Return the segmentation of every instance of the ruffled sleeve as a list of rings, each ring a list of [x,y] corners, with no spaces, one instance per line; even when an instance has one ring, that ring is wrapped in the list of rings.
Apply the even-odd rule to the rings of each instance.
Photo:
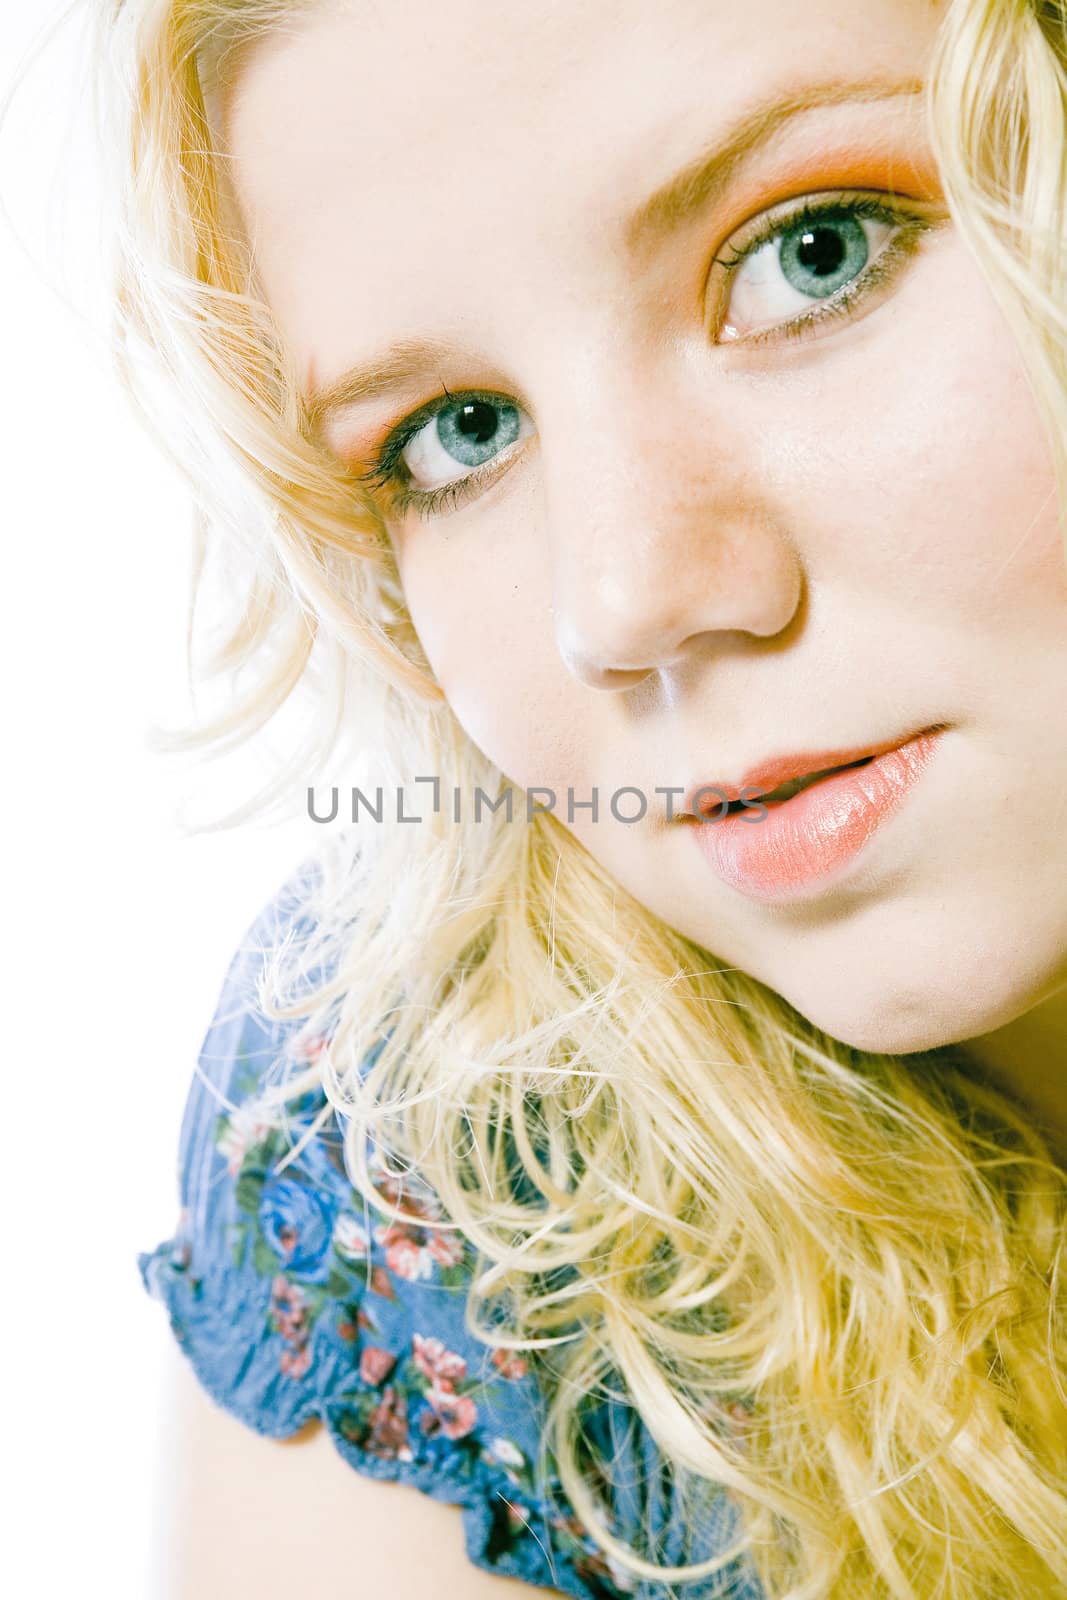
[[[175,1234],[136,1258],[145,1289],[165,1306],[174,1335],[208,1395],[237,1419],[263,1436],[288,1437],[314,1417],[322,1421],[341,1457],[360,1473],[406,1482],[462,1510],[467,1556],[478,1567],[582,1600],[606,1600],[652,1592],[607,1561],[565,1503],[550,1467],[540,1458],[544,1405],[526,1359],[478,1340],[466,1328],[466,1291],[475,1261],[469,1245],[455,1234],[387,1218],[365,1206],[346,1173],[341,1125],[333,1108],[295,1158],[279,1172],[276,1166],[326,1104],[320,1089],[289,1103],[283,1117],[256,1101],[261,1087],[276,1080],[291,1023],[274,1023],[256,1009],[256,984],[265,950],[302,924],[306,874],[298,874],[255,920],[232,960],[194,1072],[181,1124],[178,1161],[179,1214]],[[405,1174],[402,1205],[429,1223],[442,1215],[433,1193]]]

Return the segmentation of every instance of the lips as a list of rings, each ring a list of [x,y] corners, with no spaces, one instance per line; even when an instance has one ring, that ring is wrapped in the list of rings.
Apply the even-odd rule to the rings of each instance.
[[[871,849],[869,861],[877,871],[876,837],[897,811],[912,803],[912,791],[920,786],[928,764],[935,760],[947,724],[909,738],[878,755],[838,764],[835,770],[824,768],[779,786],[778,793],[791,796],[744,812],[710,818],[689,816],[691,838],[717,877],[729,888],[753,900],[777,904],[831,892],[848,874],[855,859]],[[898,844],[908,835],[897,833]]]
[[[791,798],[822,779],[839,772],[866,765],[875,758],[870,755],[858,761],[821,770],[801,777],[788,780],[774,789],[757,797],[767,803],[779,803]]]
[[[930,728],[902,734],[876,744],[826,751],[805,751],[769,759],[751,768],[737,785],[709,780],[691,787],[686,795],[683,815],[699,819],[720,810],[724,800],[734,803],[762,799],[771,803],[782,802],[831,774],[846,768],[862,765],[927,732],[940,731],[940,724]]]

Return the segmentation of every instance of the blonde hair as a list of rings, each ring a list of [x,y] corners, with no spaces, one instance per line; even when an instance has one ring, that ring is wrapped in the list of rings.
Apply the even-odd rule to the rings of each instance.
[[[331,1041],[284,1093],[319,1085],[346,1116],[349,1169],[362,1194],[392,1216],[366,1159],[368,1138],[426,1178],[481,1257],[467,1313],[482,1338],[533,1352],[546,1380],[548,1439],[573,1508],[619,1568],[668,1585],[712,1571],[728,1558],[667,1568],[617,1538],[582,1426],[583,1399],[620,1385],[682,1484],[730,1493],[766,1594],[791,1600],[1022,1600],[1067,1594],[1067,1348],[1062,1270],[1067,1177],[1028,1118],[946,1049],[906,1058],[860,1052],[824,1035],[769,989],[677,934],[622,889],[549,812],[510,824],[502,811],[455,821],[447,805],[417,826],[331,832],[313,897],[314,931],[295,962],[327,976],[274,1006]],[[314,681],[318,721],[297,759],[304,774],[373,703],[384,727],[383,771],[445,775],[463,794],[499,796],[506,777],[471,744],[434,680],[406,611],[387,536],[360,484],[316,444],[298,381],[226,202],[222,156],[211,148],[209,105],[259,39],[317,7],[286,0],[107,0],[98,34],[102,118],[118,152],[123,203],[116,266],[116,355],[132,396],[151,419],[150,369],[182,400],[182,430],[164,439],[196,494],[198,551],[228,550],[244,583],[206,672],[233,676],[233,705],[184,740],[226,750],[271,721],[299,683]],[[936,44],[926,108],[951,210],[1019,340],[1055,451],[1062,505],[1067,505],[1067,18],[1062,2],[950,0]],[[724,1423],[738,1398],[747,1407],[744,1429]]]

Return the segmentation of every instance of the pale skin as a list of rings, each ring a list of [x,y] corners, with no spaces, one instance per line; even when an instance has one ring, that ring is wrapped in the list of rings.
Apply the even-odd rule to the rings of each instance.
[[[250,57],[220,118],[263,291],[313,396],[402,340],[433,340],[435,351],[404,379],[323,419],[322,441],[342,462],[362,471],[397,426],[430,402],[486,391],[517,420],[517,436],[483,467],[451,459],[426,430],[403,458],[412,482],[427,491],[476,470],[480,480],[460,503],[424,517],[376,485],[416,629],[437,678],[468,735],[515,783],[577,794],[730,779],[784,750],[845,748],[946,723],[936,757],[905,804],[831,884],[788,904],[759,903],[718,880],[662,806],[634,825],[579,811],[566,824],[622,885],[670,925],[769,985],[825,1031],[856,1047],[902,1054],[958,1043],[1067,1150],[1067,1098],[1057,1066],[1067,1039],[1067,723],[1067,590],[1050,452],[1015,342],[982,273],[947,214],[915,89],[943,9],[918,0],[721,3],[717,0],[598,0],[495,8],[394,0],[338,7],[265,42]],[[916,222],[915,246],[844,315],[790,339],[780,330],[813,304],[771,267],[728,275],[721,264],[787,202],[893,191],[899,223],[868,223],[871,260]],[[880,82],[886,91],[785,117],[672,232],[635,238],[634,221],[652,193],[735,131],[741,118],[812,86]]]
[[[305,1593],[317,1600],[360,1600],[371,1594],[394,1600],[517,1600],[524,1595],[544,1599],[558,1593],[486,1571],[467,1558],[460,1510],[405,1484],[378,1480],[356,1472],[342,1459],[324,1428],[314,1421],[284,1442],[259,1435],[212,1402],[174,1344],[169,1351],[169,1411],[163,1436],[166,1470],[159,1497],[167,1521],[160,1551],[160,1584],[154,1600],[286,1600]]]

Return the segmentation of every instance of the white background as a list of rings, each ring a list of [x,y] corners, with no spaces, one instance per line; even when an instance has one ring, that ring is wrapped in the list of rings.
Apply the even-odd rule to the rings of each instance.
[[[84,22],[87,0],[75,0],[68,22],[54,0],[0,0],[0,85],[6,112],[0,134],[0,297],[3,331],[1,536],[3,541],[4,899],[10,1030],[4,1059],[4,1460],[13,1471],[0,1581],[21,1600],[106,1596],[111,1600],[153,1597],[153,1515],[164,1485],[167,1367],[171,1337],[163,1307],[143,1292],[135,1255],[173,1233],[177,1219],[177,1136],[188,1080],[229,959],[252,917],[315,842],[314,824],[301,819],[195,838],[183,837],[178,815],[202,769],[148,748],[150,724],[185,719],[184,632],[192,513],[183,486],[134,417],[109,368],[101,282],[103,203],[90,132]]]

